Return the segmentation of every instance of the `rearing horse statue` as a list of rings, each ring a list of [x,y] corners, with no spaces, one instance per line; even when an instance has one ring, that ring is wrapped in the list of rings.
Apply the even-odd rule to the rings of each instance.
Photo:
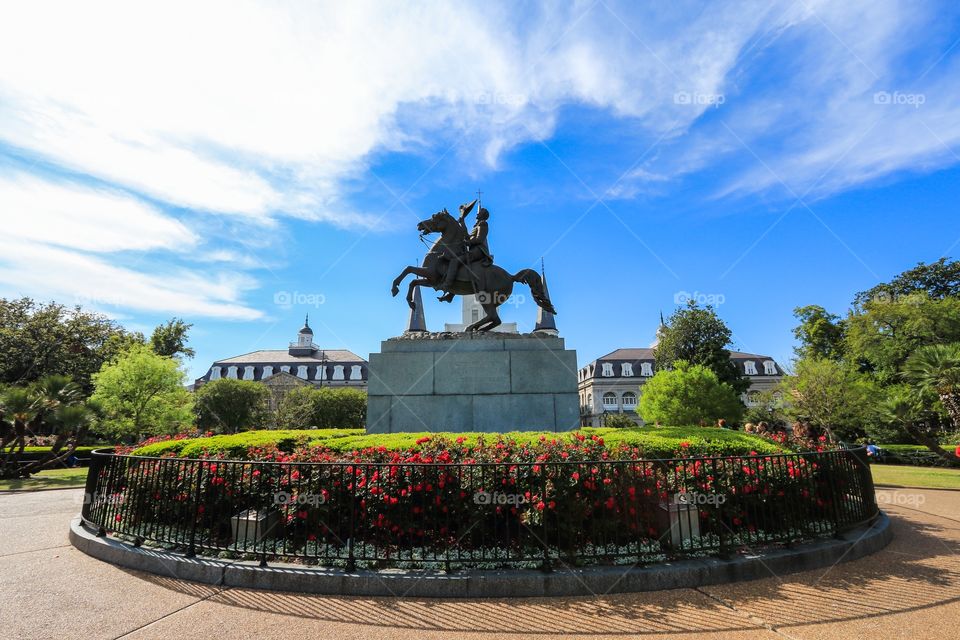
[[[490,330],[502,324],[497,308],[509,299],[516,282],[528,285],[538,306],[550,313],[557,313],[546,293],[540,275],[532,269],[524,269],[513,275],[496,264],[485,265],[475,262],[460,268],[457,278],[448,292],[462,296],[475,294],[486,315],[466,328],[467,332]],[[407,302],[411,308],[415,308],[414,297],[414,288],[423,285],[439,288],[444,278],[447,268],[458,268],[456,257],[466,238],[465,228],[444,208],[429,218],[418,223],[417,228],[422,234],[440,233],[439,237],[426,254],[420,267],[407,266],[393,282],[391,292],[394,297],[399,293],[401,282],[411,273],[418,277],[409,283]],[[474,276],[464,280],[463,275]]]

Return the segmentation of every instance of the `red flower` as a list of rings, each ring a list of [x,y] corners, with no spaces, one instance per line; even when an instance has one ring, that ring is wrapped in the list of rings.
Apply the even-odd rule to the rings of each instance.
[[[121,522],[122,518],[123,517],[119,514],[118,513],[115,517],[115,521],[117,522]]]
[[[690,443],[688,441],[684,441],[680,443],[680,447],[684,449],[688,449],[690,447]]]
[[[956,457],[960,458],[960,445],[958,445],[955,451],[955,453]]]

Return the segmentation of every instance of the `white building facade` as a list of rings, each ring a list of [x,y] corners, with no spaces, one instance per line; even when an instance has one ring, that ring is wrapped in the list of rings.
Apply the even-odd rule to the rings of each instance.
[[[582,367],[578,372],[578,386],[581,410],[581,426],[598,427],[603,425],[607,416],[614,414],[626,415],[639,424],[644,424],[637,411],[643,384],[655,374],[654,347],[618,349]],[[747,407],[755,405],[761,392],[775,390],[785,374],[782,369],[770,356],[732,351],[731,358],[742,375],[750,380],[750,388],[740,397]]]

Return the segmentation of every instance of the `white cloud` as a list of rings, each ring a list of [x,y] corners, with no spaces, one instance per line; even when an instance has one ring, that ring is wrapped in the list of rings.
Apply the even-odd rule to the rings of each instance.
[[[127,268],[116,266],[98,258],[55,247],[2,238],[0,244],[0,286],[5,295],[26,295],[37,298],[50,298],[65,303],[75,303],[98,309],[123,309],[181,315],[241,320],[255,320],[264,316],[261,312],[238,302],[245,292],[254,285],[247,277],[213,272],[200,275],[178,271],[154,272],[149,275]]]
[[[375,150],[417,148],[422,141],[461,140],[463,149],[482,149],[484,162],[493,167],[503,152],[526,140],[544,139],[553,132],[555,110],[570,102],[588,104],[644,120],[653,129],[683,128],[696,120],[702,110],[674,104],[675,91],[718,92],[739,51],[773,11],[766,5],[708,7],[692,18],[660,10],[583,3],[517,16],[483,5],[436,3],[411,8],[371,2],[294,5],[290,10],[260,2],[171,2],[153,6],[123,2],[91,4],[40,1],[5,6],[0,17],[0,134],[7,143],[178,206],[258,218],[285,214],[346,224],[357,222],[340,189],[342,180],[357,173]]]
[[[0,176],[0,216],[5,236],[9,238],[54,244],[86,251],[105,252],[132,250],[172,249],[176,251],[187,250],[196,245],[198,238],[180,222],[164,215],[156,209],[137,199],[111,191],[67,184],[58,184],[24,174]]]

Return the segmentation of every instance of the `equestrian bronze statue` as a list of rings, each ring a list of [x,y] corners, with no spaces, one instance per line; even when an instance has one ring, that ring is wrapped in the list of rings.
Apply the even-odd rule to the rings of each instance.
[[[415,287],[427,285],[445,293],[438,299],[450,303],[456,295],[475,295],[487,315],[466,328],[466,332],[491,330],[501,324],[497,308],[511,297],[514,283],[520,282],[528,286],[537,305],[549,313],[557,314],[545,290],[540,275],[532,269],[524,269],[513,275],[494,263],[487,243],[489,211],[481,207],[472,231],[467,230],[465,220],[477,201],[460,206],[460,217],[455,219],[445,208],[417,224],[421,235],[436,233],[441,234],[427,252],[420,267],[407,266],[393,282],[392,295],[397,296],[401,283],[410,273],[418,277],[409,283],[407,302],[413,309]]]

